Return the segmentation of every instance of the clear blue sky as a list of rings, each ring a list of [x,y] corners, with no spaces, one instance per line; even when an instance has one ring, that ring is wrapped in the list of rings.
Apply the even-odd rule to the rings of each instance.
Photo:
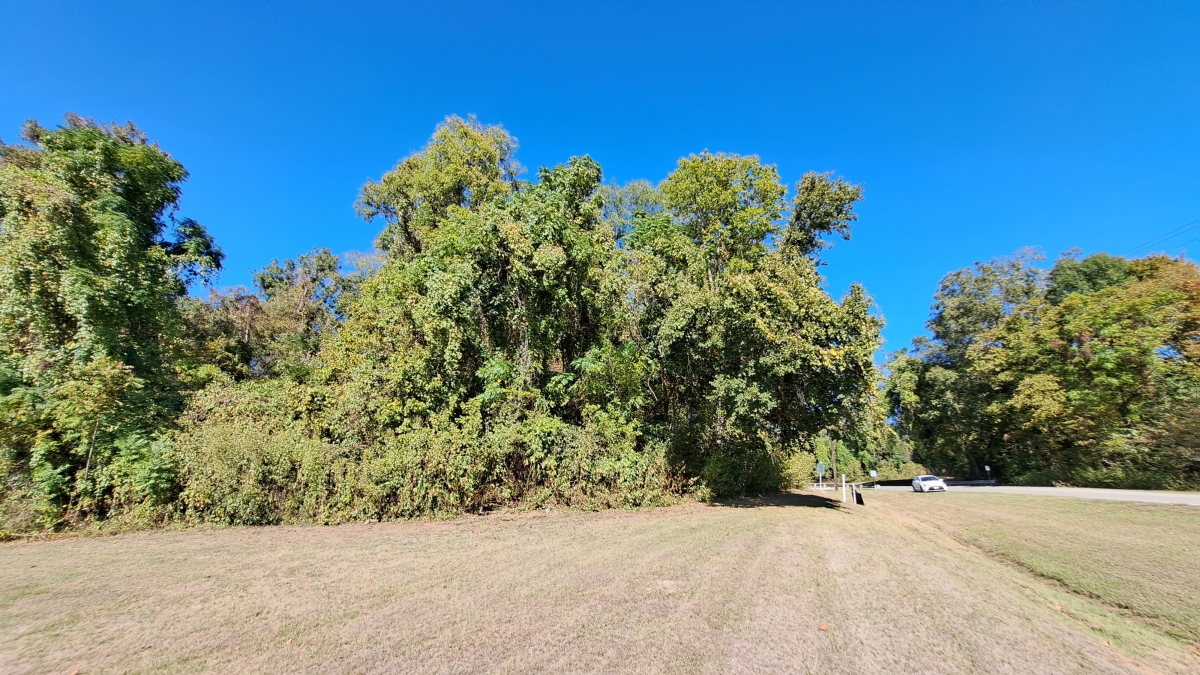
[[[808,169],[833,170],[866,188],[852,242],[839,242],[827,257],[829,289],[837,296],[855,279],[864,283],[888,321],[886,350],[898,349],[922,331],[936,281],[948,271],[1027,246],[1040,246],[1050,258],[1070,247],[1119,254],[1200,217],[1200,2],[919,2],[721,3],[79,2],[4,0],[0,3],[0,137],[14,141],[24,118],[55,124],[67,110],[102,120],[134,121],[191,170],[182,212],[208,226],[228,255],[221,285],[248,284],[254,268],[322,245],[339,252],[368,249],[380,226],[358,221],[352,206],[361,184],[421,147],[437,122],[449,114],[475,114],[485,123],[501,123],[520,139],[522,164],[534,168],[588,152],[602,164],[609,180],[663,179],[680,156],[706,149],[759,155],[792,182]],[[1156,247],[1173,253],[1200,233],[1197,228]]]

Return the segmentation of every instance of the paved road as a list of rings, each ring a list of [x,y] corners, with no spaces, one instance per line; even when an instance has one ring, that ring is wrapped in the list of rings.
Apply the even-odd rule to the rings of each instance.
[[[1161,503],[1184,504],[1200,506],[1200,492],[1185,492],[1059,487],[988,486],[957,486],[951,485],[948,490],[956,492],[980,492],[1056,496]],[[911,487],[901,487],[883,486],[884,490],[911,490]]]

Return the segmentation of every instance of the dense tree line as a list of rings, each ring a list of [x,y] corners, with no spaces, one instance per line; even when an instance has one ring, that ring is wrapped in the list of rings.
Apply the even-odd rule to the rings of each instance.
[[[819,460],[856,479],[872,468],[896,477],[929,467],[967,477],[991,473],[1013,482],[1192,488],[1200,485],[1200,282],[1196,266],[1181,259],[1066,255],[1045,271],[1030,251],[949,273],[936,291],[929,335],[888,359],[886,380],[873,363],[882,323],[858,285],[837,301],[824,291],[820,255],[832,237],[848,238],[862,188],[828,174],[806,173],[791,189],[759,158],[706,152],[684,158],[661,183],[605,184],[600,166],[585,155],[525,177],[515,158],[516,142],[503,128],[452,117],[438,126],[428,145],[362,188],[357,208],[381,229],[374,253],[340,257],[324,249],[269,264],[254,275],[254,288],[214,289],[223,255],[204,227],[178,213],[185,168],[131,125],[104,125],[72,115],[56,130],[28,122],[19,142],[0,148],[0,531],[177,520],[233,523],[320,522],[462,513],[508,504],[601,507],[659,503],[687,493],[704,499],[759,492],[809,481]]]
[[[1200,486],[1200,271],[1189,261],[1158,256],[1130,260],[1101,253],[1081,259],[1074,251],[1063,256],[1048,270],[1038,269],[1036,253],[1026,251],[948,274],[940,283],[928,327],[932,337],[915,341],[912,349],[892,356],[887,391],[898,427],[911,442],[915,456],[926,465],[966,476],[983,477],[987,468],[1004,480],[1037,484],[1192,489]]]
[[[187,290],[220,270],[222,254],[203,227],[177,213],[184,168],[131,125],[111,127],[70,115],[62,128],[26,125],[22,143],[0,145],[0,440],[3,451],[3,517],[9,528],[56,527],[74,522],[182,519],[253,523],[399,517],[480,510],[503,504],[637,505],[689,494],[705,498],[767,490],[807,477],[818,456],[854,472],[906,462],[901,439],[886,423],[873,356],[880,344],[880,321],[859,286],[837,301],[823,291],[819,257],[829,235],[848,238],[861,188],[827,174],[808,173],[789,191],[774,168],[753,157],[705,153],[686,157],[662,183],[605,184],[599,165],[585,155],[523,179],[511,135],[471,119],[447,118],[424,148],[363,188],[358,206],[364,217],[382,226],[375,253],[344,261],[325,249],[269,265],[255,274],[255,285],[191,298]]]

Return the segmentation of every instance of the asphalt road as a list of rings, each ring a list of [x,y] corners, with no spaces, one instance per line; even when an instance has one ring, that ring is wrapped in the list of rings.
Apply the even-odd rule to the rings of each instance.
[[[1183,504],[1200,506],[1200,492],[1186,492],[1085,488],[1063,487],[984,486],[960,486],[950,485],[947,490],[957,492],[980,492],[1071,497],[1156,503]],[[883,486],[883,490],[911,490],[911,487]]]

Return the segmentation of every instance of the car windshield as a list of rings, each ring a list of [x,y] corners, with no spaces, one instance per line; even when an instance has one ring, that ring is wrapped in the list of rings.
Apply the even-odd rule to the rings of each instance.
[[[936,476],[928,475],[930,476],[924,476],[920,477],[920,480],[924,482],[936,481],[939,480]]]

